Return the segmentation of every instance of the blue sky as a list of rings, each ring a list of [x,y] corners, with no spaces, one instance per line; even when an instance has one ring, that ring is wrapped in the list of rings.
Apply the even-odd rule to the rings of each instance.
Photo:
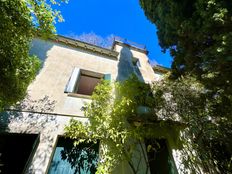
[[[158,64],[168,67],[170,67],[172,60],[169,53],[163,54],[159,45],[158,44],[158,40],[156,34],[156,28],[154,24],[147,20],[142,9],[141,8],[138,0],[69,0],[69,4],[63,4],[58,8],[61,12],[66,22],[58,23],[56,24],[57,32],[58,34],[73,37],[81,35],[84,33],[94,33],[104,38],[114,35],[122,37],[137,43],[146,45],[149,55],[151,62],[158,62]]]

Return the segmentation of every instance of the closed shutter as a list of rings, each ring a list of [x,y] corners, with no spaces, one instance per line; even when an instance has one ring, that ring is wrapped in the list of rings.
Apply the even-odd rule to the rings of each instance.
[[[105,74],[104,76],[104,80],[108,80],[111,81],[111,74]]]
[[[68,83],[66,85],[64,92],[66,93],[70,93],[74,92],[76,85],[80,75],[80,69],[75,67],[72,73],[70,78],[69,79]]]

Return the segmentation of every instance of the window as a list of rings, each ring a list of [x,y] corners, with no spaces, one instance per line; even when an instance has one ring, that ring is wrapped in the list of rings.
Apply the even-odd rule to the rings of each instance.
[[[102,79],[110,80],[110,74],[102,74],[86,70],[82,70],[78,68],[74,68],[74,69],[70,78],[67,84],[64,92],[69,93],[74,93],[84,95],[92,95],[93,91],[96,86],[100,81]]]
[[[5,133],[1,133],[0,136],[0,173],[15,174],[25,173],[26,168],[27,170],[27,165],[31,158],[38,142],[38,135],[36,134],[25,134]]]
[[[75,93],[86,95],[92,95],[93,92],[95,87],[100,81],[102,77],[100,76],[102,75],[93,74],[82,71],[79,78],[78,85],[76,85]]]
[[[138,58],[132,57],[132,62],[133,66],[138,68],[141,67],[140,62]]]
[[[169,152],[165,139],[150,139],[145,141],[145,144],[147,148],[147,155],[151,174],[176,174],[178,173],[172,156]]]
[[[73,140],[67,138],[61,137],[59,137],[50,167],[48,173],[49,174],[77,174],[75,173],[82,174],[92,174],[96,172],[97,164],[99,157],[98,150],[99,146],[98,142],[97,144],[91,143],[82,143],[76,146],[73,145]]]

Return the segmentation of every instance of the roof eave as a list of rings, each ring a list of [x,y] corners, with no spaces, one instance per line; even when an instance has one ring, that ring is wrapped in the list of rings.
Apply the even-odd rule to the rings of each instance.
[[[67,45],[74,47],[83,48],[87,50],[91,51],[108,56],[113,57],[111,58],[117,59],[119,53],[115,51],[108,49],[104,48],[91,44],[81,41],[73,39],[59,35],[57,35],[53,38],[50,38],[50,40]]]

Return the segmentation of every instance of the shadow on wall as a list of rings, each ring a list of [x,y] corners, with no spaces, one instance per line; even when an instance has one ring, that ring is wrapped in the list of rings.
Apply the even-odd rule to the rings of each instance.
[[[25,99],[13,108],[7,109],[4,112],[0,113],[0,132],[4,132],[9,131],[9,127],[8,127],[10,123],[17,125],[14,129],[14,131],[22,133],[25,131],[28,133],[33,132],[38,129],[39,130],[43,129],[47,123],[52,122],[56,122],[56,116],[49,115],[45,114],[53,111],[56,103],[57,102],[53,100],[50,100],[48,96],[44,96],[44,97],[38,100],[32,100],[30,96],[28,94]]]
[[[9,135],[12,135],[12,132],[17,133],[20,135],[40,134],[40,139],[43,143],[52,142],[54,141],[54,136],[51,134],[55,131],[58,130],[59,124],[57,120],[57,116],[46,114],[53,111],[55,106],[56,101],[50,100],[48,96],[44,96],[44,97],[38,100],[32,100],[28,95],[22,102],[13,108],[8,109],[0,114],[0,134],[3,134],[9,132]],[[35,161],[29,168],[27,168],[28,172],[25,173],[35,173],[35,169],[39,173],[43,173],[42,168],[46,163],[47,157],[48,159],[52,150],[52,143],[50,143],[45,146],[40,148],[36,152],[36,156]],[[8,168],[14,167],[14,163],[6,163],[8,166]],[[34,153],[35,151],[32,150],[31,153]],[[21,173],[19,170],[17,173]],[[36,163],[37,167],[34,166]],[[34,154],[30,154],[34,156]],[[41,134],[39,133],[44,132]]]
[[[50,42],[36,38],[36,39],[33,40],[31,44],[31,48],[29,54],[31,55],[35,55],[39,58],[41,62],[41,66],[40,71],[43,67],[46,59],[47,59],[48,55],[48,51],[52,49],[51,48],[55,45],[51,42]],[[38,74],[40,72],[39,70]]]
[[[116,81],[123,81],[129,78],[132,74],[136,74],[136,75],[140,81],[144,82],[143,76],[142,75],[138,67],[133,65],[132,60],[133,56],[131,51],[129,47],[124,45],[120,52],[120,54],[118,66],[118,75],[116,79]]]

